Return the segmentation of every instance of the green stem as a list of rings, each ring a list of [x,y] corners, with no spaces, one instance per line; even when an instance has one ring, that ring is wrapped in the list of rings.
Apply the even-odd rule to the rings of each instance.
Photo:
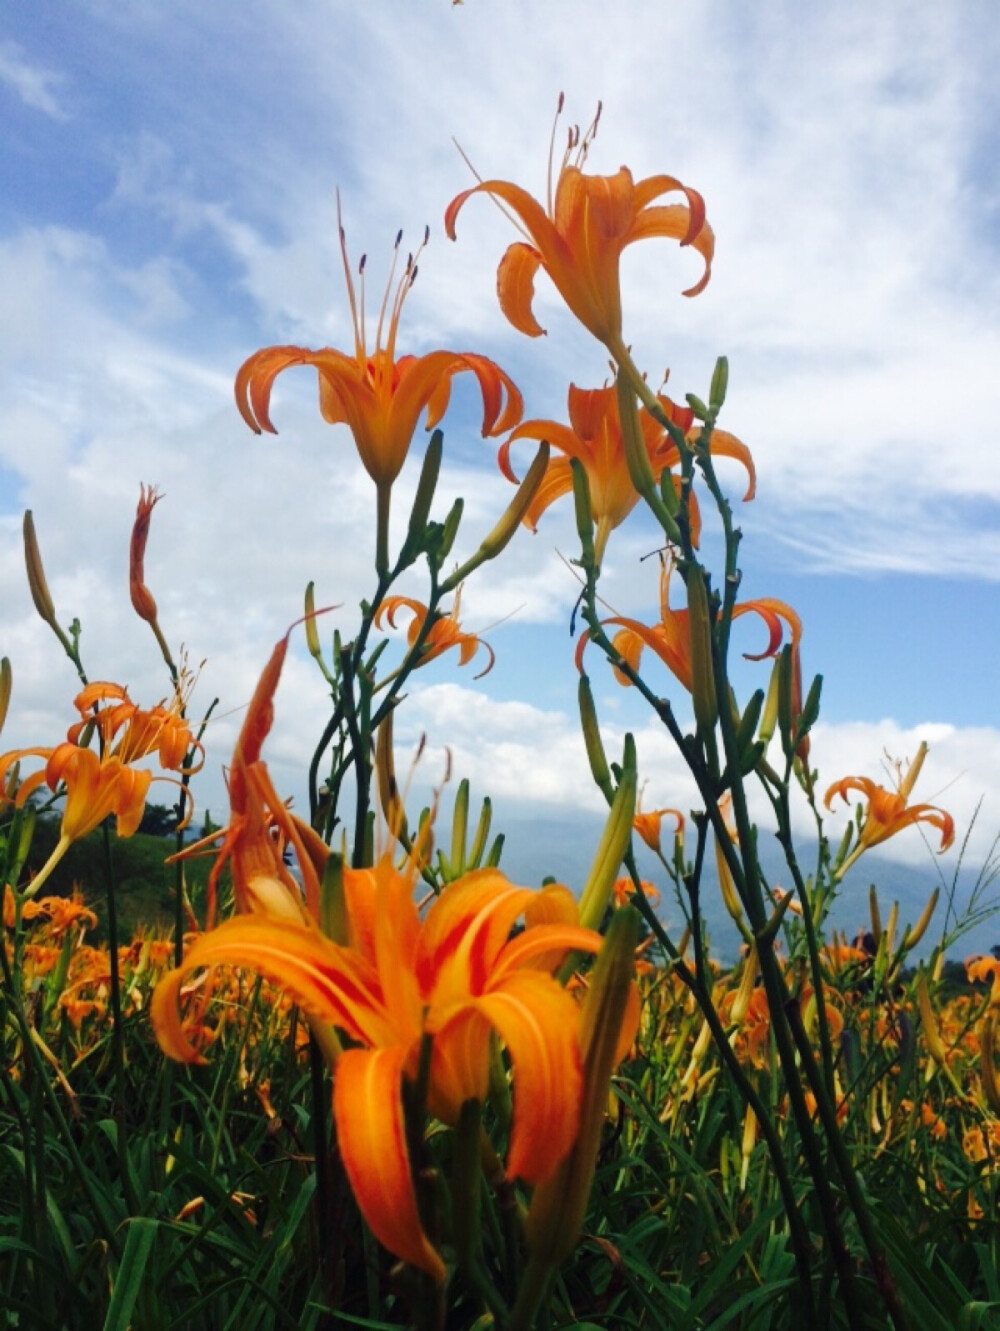
[[[517,1298],[505,1331],[531,1331],[536,1315],[548,1289],[552,1273],[549,1266],[530,1258],[518,1290]]]
[[[119,937],[117,915],[116,886],[109,821],[105,820],[102,828],[106,871],[106,891],[108,926],[109,970],[109,998],[112,1015],[112,1064],[113,1070],[112,1113],[116,1126],[116,1146],[125,1199],[131,1214],[141,1214],[141,1207],[133,1183],[131,1163],[128,1152],[128,1137],[126,1115],[126,1100],[128,1092],[126,1080],[125,1038],[121,999],[118,947]]]

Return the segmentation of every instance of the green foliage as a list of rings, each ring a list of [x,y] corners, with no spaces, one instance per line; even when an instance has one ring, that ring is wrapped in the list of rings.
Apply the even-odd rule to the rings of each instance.
[[[170,932],[174,927],[177,866],[164,863],[176,846],[161,834],[152,835],[139,831],[128,839],[114,838],[113,851],[119,926],[122,936],[133,936],[142,925]],[[104,886],[107,874],[103,831],[99,830],[72,844],[49,878],[43,892],[68,897],[78,887],[99,919],[92,938],[102,941],[107,939],[107,910]],[[38,820],[26,864],[28,871],[37,872],[47,860],[59,837],[59,819],[44,816]],[[212,860],[195,857],[184,862],[184,879],[188,896],[194,901],[202,900]]]

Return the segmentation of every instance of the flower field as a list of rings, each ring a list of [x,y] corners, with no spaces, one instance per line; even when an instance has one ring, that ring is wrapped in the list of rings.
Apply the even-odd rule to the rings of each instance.
[[[404,309],[423,254],[396,249],[384,294],[366,307],[366,258],[353,259],[338,216],[353,347],[266,346],[235,370],[236,409],[253,432],[277,432],[270,401],[276,378],[294,366],[316,371],[322,419],[350,435],[371,483],[371,594],[356,607],[317,606],[312,582],[281,624],[252,696],[222,700],[242,714],[226,777],[226,822],[191,833],[212,712],[157,606],[156,487],[142,485],[126,564],[131,605],[163,666],[164,700],[135,700],[125,682],[90,678],[79,629],[53,601],[33,515],[24,515],[25,572],[35,608],[80,678],[62,731],[0,755],[4,946],[0,951],[0,1300],[9,1326],[55,1331],[297,1327],[540,1328],[985,1328],[1000,1324],[1000,1073],[997,1050],[1000,960],[958,951],[963,931],[989,917],[992,861],[961,908],[941,881],[918,918],[904,919],[876,882],[849,938],[828,922],[845,874],[873,848],[920,827],[943,853],[957,840],[952,815],[916,793],[928,747],[888,766],[885,781],[822,770],[815,734],[823,679],[803,674],[803,608],[739,592],[746,549],[715,462],[738,464],[741,502],[752,502],[758,480],[750,446],[720,427],[730,367],[720,356],[708,384],[675,400],[634,359],[619,277],[623,251],[656,236],[683,249],[693,298],[710,282],[716,244],[702,194],[673,176],[587,171],[601,110],[587,129],[555,127],[544,201],[514,182],[487,178],[442,205],[445,233],[457,244],[490,198],[521,233],[498,261],[499,312],[524,337],[539,338],[534,282],[545,279],[611,360],[608,383],[568,386],[566,420],[534,419],[510,374],[480,350],[404,352]],[[445,655],[487,673],[494,649],[461,625],[461,594],[556,503],[574,507],[579,752],[608,808],[585,882],[511,882],[489,798],[475,811],[463,773],[441,773],[427,808],[415,807],[393,734],[414,677]],[[453,380],[472,384],[512,497],[460,564],[452,555],[465,507],[437,496]],[[629,689],[672,742],[691,779],[686,808],[644,808],[634,737],[611,752],[591,680]],[[298,809],[268,768],[269,747],[295,702],[281,688],[289,654],[305,647],[328,691]],[[659,588],[643,617],[619,614],[601,598],[601,567],[620,527],[640,511],[656,524]],[[165,863],[168,915],[126,924],[121,884],[151,875],[150,853]],[[401,542],[390,520],[404,466],[420,473]],[[142,835],[152,795],[164,792],[174,808],[170,838]],[[740,956],[705,928],[707,894],[721,898]],[[782,848],[784,887],[768,879],[757,851],[765,836]],[[0,670],[0,726],[18,703],[17,664]],[[759,688],[740,698],[731,662],[742,652],[760,673]],[[823,820],[846,803],[854,817],[835,845]],[[86,851],[80,891],[56,886]],[[668,899],[684,925],[669,931],[658,908]],[[418,460],[418,425],[432,432]]]

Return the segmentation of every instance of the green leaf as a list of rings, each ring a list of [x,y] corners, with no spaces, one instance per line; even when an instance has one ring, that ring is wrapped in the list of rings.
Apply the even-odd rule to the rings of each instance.
[[[125,1247],[114,1283],[111,1300],[102,1331],[128,1331],[132,1311],[142,1286],[145,1270],[156,1236],[157,1222],[149,1218],[140,1217],[130,1220]]]

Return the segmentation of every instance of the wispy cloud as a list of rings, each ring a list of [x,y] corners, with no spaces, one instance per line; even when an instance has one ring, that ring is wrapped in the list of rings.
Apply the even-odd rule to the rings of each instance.
[[[9,40],[0,42],[0,83],[6,86],[27,106],[57,121],[69,120],[69,114],[56,93],[65,80],[61,73],[32,62],[18,43]]]

